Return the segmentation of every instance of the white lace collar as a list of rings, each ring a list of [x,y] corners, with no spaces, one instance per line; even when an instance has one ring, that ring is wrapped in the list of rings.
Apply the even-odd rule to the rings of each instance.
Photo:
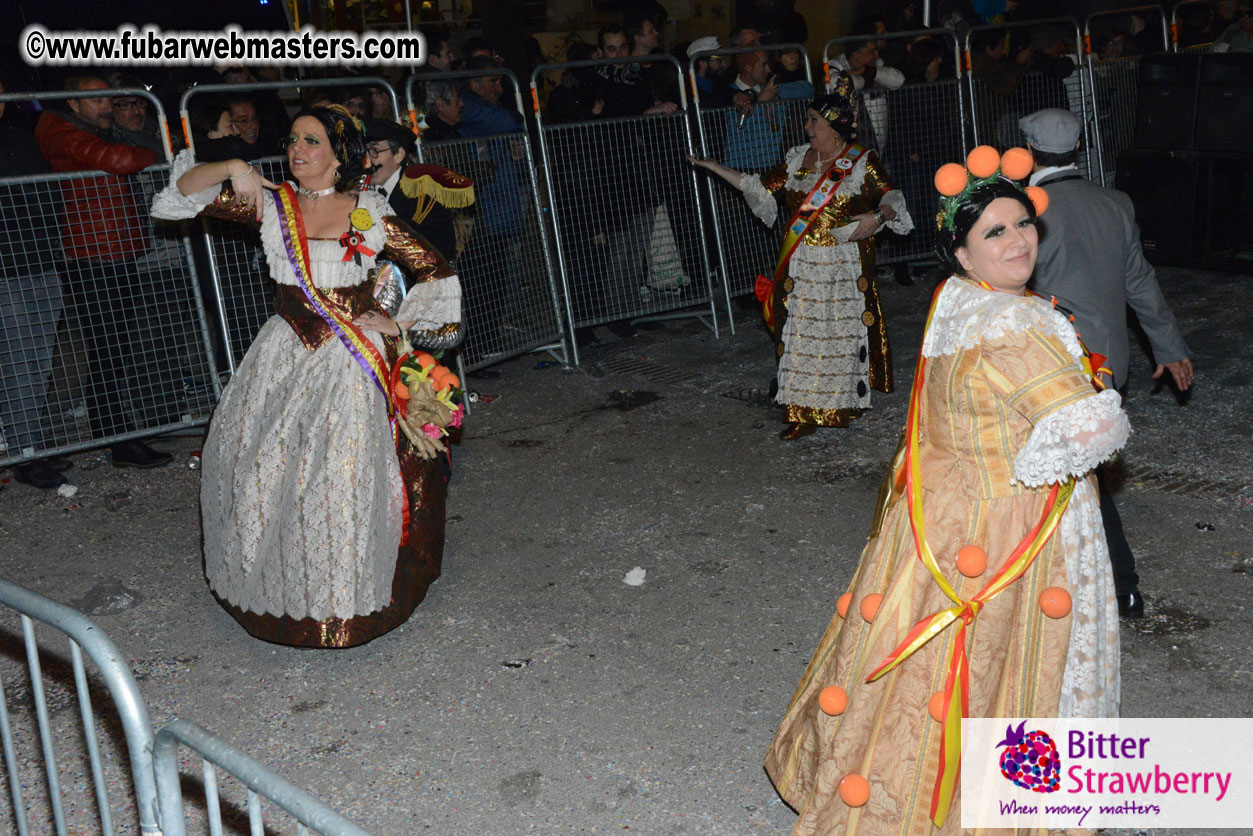
[[[936,303],[935,312],[925,335],[922,350],[924,357],[938,357],[970,349],[985,341],[993,341],[1011,333],[1020,333],[1036,328],[1056,336],[1076,360],[1082,359],[1082,350],[1073,328],[1064,315],[1053,309],[1049,302],[1037,296],[1015,296],[1008,293],[986,290],[971,282],[953,276],[945,284]]]

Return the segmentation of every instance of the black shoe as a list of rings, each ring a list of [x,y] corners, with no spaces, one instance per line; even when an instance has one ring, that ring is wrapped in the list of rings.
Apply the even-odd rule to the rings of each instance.
[[[602,343],[595,333],[594,328],[590,327],[581,327],[575,329],[575,341],[577,346],[582,349],[598,345]]]
[[[19,482],[39,489],[48,490],[55,489],[69,481],[59,470],[51,466],[45,461],[35,461],[13,467],[14,478]]]
[[[904,286],[910,286],[914,284],[914,280],[908,263],[901,262],[896,264],[894,268],[894,276],[897,283]]]
[[[173,458],[172,454],[156,451],[141,441],[134,440],[117,443],[111,447],[112,461],[113,466],[121,468],[130,467],[145,469],[161,466],[169,463]]]
[[[1144,600],[1142,594],[1137,590],[1133,590],[1126,594],[1116,596],[1120,617],[1130,619],[1138,619],[1144,617]]]

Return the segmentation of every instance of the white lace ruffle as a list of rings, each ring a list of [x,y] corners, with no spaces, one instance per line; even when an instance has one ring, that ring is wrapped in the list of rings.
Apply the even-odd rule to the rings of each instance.
[[[773,226],[776,220],[778,207],[776,199],[764,186],[758,174],[744,173],[739,180],[738,187],[753,214],[767,226]]]
[[[1107,718],[1119,716],[1120,686],[1119,625],[1112,574],[1099,508],[1099,500],[1089,481],[1081,480],[1076,484],[1073,496],[1063,516],[1058,530],[1065,559],[1068,584],[1073,600],[1071,631],[1057,717]]]
[[[462,294],[458,275],[453,275],[442,279],[416,284],[409,290],[400,306],[399,311],[394,318],[402,322],[414,321],[414,328],[425,330],[435,330],[449,324],[462,322]]]
[[[1057,337],[1077,364],[1084,354],[1073,328],[1065,316],[1053,309],[1049,303],[1037,296],[1015,296],[1008,293],[986,290],[954,277],[947,281],[942,290],[924,340],[922,352],[925,357],[939,357],[970,349],[982,343],[995,341],[1010,333],[1021,333],[1035,328]]]
[[[1041,419],[1034,427],[1026,444],[1014,458],[1014,482],[1038,488],[1071,477],[1081,477],[1122,448],[1128,440],[1130,429],[1125,413],[1121,409],[1121,398],[1117,391],[1109,389],[1064,406]]]
[[[211,186],[200,192],[189,195],[182,194],[178,188],[178,180],[197,164],[190,151],[184,149],[175,157],[167,186],[154,196],[151,212],[152,217],[160,220],[175,221],[193,218],[218,196],[221,190],[221,184]]]
[[[895,233],[903,235],[907,234],[914,229],[914,224],[908,210],[903,192],[898,189],[893,189],[882,196],[879,207],[891,207],[895,212],[895,216],[885,224],[885,228]]]

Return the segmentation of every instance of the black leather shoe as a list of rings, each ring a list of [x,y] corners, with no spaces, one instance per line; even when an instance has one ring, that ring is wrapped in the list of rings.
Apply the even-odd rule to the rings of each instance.
[[[158,451],[153,449],[141,441],[131,440],[118,443],[111,447],[112,463],[114,467],[131,467],[143,469],[152,468],[167,464],[173,459],[172,454]]]
[[[1142,594],[1137,590],[1133,590],[1125,595],[1116,595],[1120,617],[1130,619],[1138,619],[1144,617],[1144,600]]]
[[[58,469],[41,460],[15,466],[13,470],[14,478],[19,482],[39,489],[48,490],[55,489],[68,481]]]

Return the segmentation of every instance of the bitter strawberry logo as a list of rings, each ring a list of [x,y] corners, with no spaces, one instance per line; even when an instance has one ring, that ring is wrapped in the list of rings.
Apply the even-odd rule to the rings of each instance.
[[[1006,738],[996,745],[1004,748],[1000,756],[1000,768],[1004,777],[1016,785],[1035,792],[1046,793],[1056,792],[1059,788],[1060,776],[1060,760],[1056,744],[1046,732],[1037,730],[1025,732],[1025,721],[1015,729],[1010,724],[1006,730]]]

